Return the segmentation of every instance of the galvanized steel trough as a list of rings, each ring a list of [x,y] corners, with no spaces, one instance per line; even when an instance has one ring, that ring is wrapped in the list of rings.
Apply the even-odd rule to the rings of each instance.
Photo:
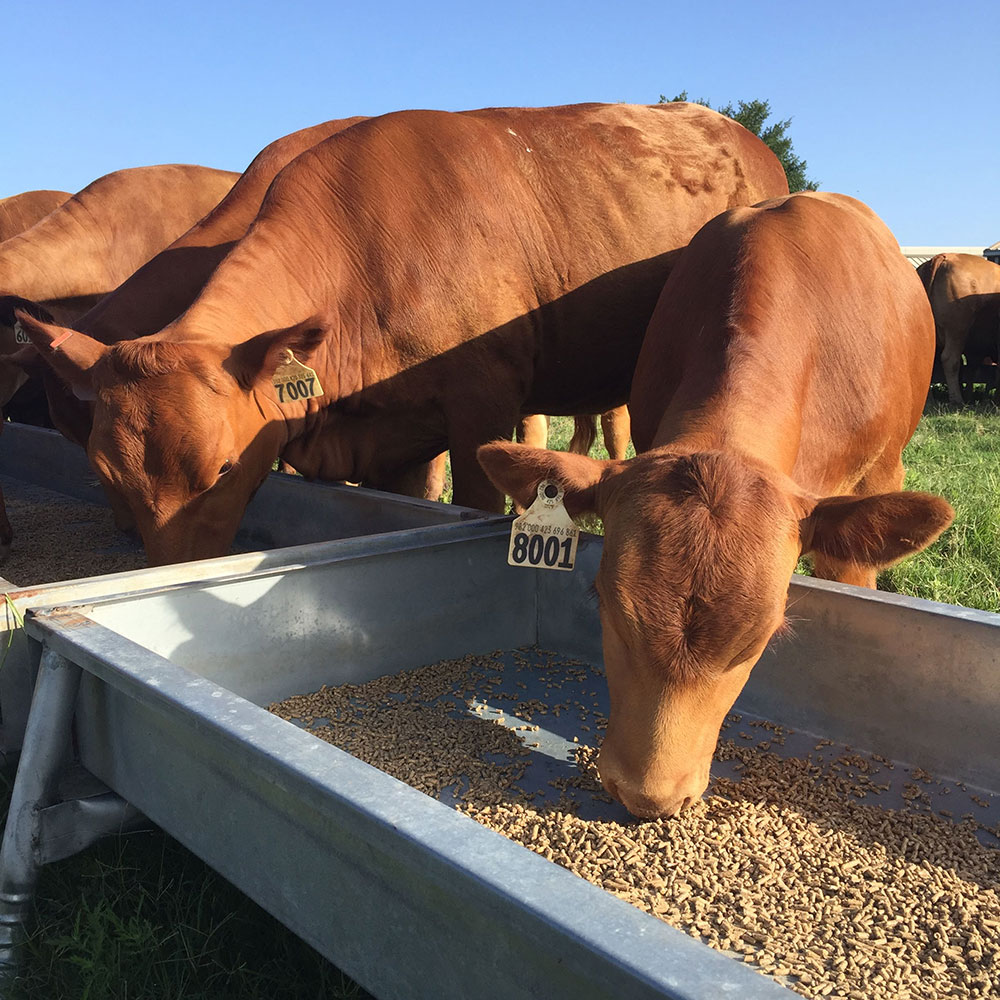
[[[0,582],[0,590],[7,594],[0,622],[0,654],[4,658],[0,676],[0,755],[14,755],[21,745],[37,664],[17,620],[30,607],[89,600],[103,595],[127,593],[203,579],[240,575],[273,564],[275,557],[260,551],[336,539],[465,522],[487,516],[463,507],[392,495],[368,489],[325,483],[312,483],[295,476],[272,473],[257,492],[243,517],[235,546],[245,554],[217,560],[210,560],[38,585]],[[54,431],[7,422],[0,437],[0,475],[15,482],[7,486],[8,499],[17,495],[18,484],[43,487],[65,496],[106,507],[108,502],[84,451]],[[289,556],[280,556],[278,562],[286,563]]]
[[[25,629],[45,650],[0,864],[1,917],[14,941],[49,828],[66,831],[45,816],[60,809],[52,778],[65,758],[71,716],[82,767],[169,832],[377,996],[442,998],[487,995],[498,997],[758,998],[788,996],[786,989],[407,786],[266,712],[264,704],[329,683],[358,682],[449,657],[533,644],[600,663],[599,625],[590,589],[602,541],[585,535],[573,574],[507,567],[507,524],[481,523],[435,527],[285,551],[236,578],[210,579],[32,612]],[[791,587],[797,635],[763,657],[739,703],[744,710],[993,791],[1000,789],[1000,616],[798,578]]]

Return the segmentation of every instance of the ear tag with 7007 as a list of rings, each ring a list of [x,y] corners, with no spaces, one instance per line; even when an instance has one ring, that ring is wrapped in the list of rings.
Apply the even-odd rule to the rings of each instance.
[[[538,486],[537,497],[528,510],[512,522],[507,564],[532,568],[570,570],[574,568],[580,529],[574,524],[563,503],[564,490],[552,481],[544,480]]]
[[[279,403],[299,401],[324,395],[315,370],[297,361],[291,350],[287,350],[285,359],[273,374],[272,381],[277,393]]]

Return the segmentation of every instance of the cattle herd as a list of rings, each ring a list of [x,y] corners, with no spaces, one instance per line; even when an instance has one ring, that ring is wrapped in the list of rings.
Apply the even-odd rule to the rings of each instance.
[[[596,105],[458,112],[413,111],[327,122],[274,141],[241,175],[192,166],[148,167],[109,174],[78,193],[33,192],[0,201],[0,333],[7,379],[1,401],[15,407],[33,387],[54,427],[86,449],[122,526],[138,529],[152,565],[226,553],[249,498],[279,459],[305,475],[436,498],[442,485],[442,453],[450,452],[455,502],[502,512],[505,493],[526,505],[544,478],[560,482],[571,514],[594,511],[604,519],[606,538],[597,584],[612,708],[599,768],[607,790],[639,816],[671,815],[701,795],[723,718],[769,639],[783,625],[789,577],[801,553],[812,553],[817,576],[872,587],[877,570],[933,542],[954,515],[941,497],[902,491],[901,453],[921,417],[935,358],[935,312],[942,364],[953,399],[971,295],[1000,292],[1000,267],[937,257],[918,277],[884,224],[860,201],[827,192],[789,194],[782,166],[765,144],[739,124],[698,104]],[[612,459],[547,451],[543,413],[606,418]],[[624,460],[629,414],[637,458]]]

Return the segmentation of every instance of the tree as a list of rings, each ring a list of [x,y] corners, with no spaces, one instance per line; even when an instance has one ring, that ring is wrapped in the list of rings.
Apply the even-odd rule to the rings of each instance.
[[[722,114],[736,121],[762,139],[776,155],[784,168],[790,191],[817,190],[819,186],[817,181],[806,179],[807,162],[794,154],[791,138],[786,134],[792,119],[766,124],[771,112],[769,101],[739,101],[735,107],[731,102],[717,109]],[[658,104],[689,100],[687,92],[683,91],[669,101],[661,93]],[[700,99],[694,102],[711,108],[708,100]]]

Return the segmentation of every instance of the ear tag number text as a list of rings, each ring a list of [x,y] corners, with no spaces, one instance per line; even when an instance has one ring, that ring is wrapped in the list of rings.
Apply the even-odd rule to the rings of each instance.
[[[279,404],[306,400],[312,398],[322,396],[324,392],[315,371],[297,360],[291,350],[287,350],[285,359],[279,366],[272,377],[272,382],[277,392]]]
[[[570,570],[574,568],[580,529],[575,525],[562,502],[564,493],[562,488],[550,480],[544,480],[539,484],[536,498],[529,509],[512,522],[507,561],[509,565],[541,569]]]
[[[26,345],[31,343],[30,339],[22,327],[19,320],[15,320],[13,328],[15,342],[22,345]]]

